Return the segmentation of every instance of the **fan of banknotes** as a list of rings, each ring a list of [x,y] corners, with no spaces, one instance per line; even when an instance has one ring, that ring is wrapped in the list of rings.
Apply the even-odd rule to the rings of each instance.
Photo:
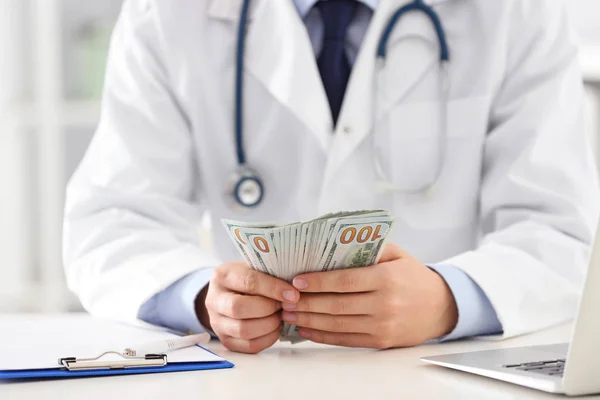
[[[228,220],[221,220],[234,244],[251,268],[281,279],[290,282],[298,275],[311,272],[323,272],[340,269],[371,266],[378,262],[384,245],[393,225],[393,218],[388,211],[377,210],[333,213],[325,215],[312,221],[281,225],[265,223],[250,223]],[[298,328],[293,325],[284,324],[280,340],[295,343],[303,340],[297,335]]]

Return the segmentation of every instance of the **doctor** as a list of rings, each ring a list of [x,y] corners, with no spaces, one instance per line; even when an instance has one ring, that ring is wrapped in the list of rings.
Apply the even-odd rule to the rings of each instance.
[[[590,147],[584,131],[582,78],[577,64],[577,48],[560,0],[424,0],[252,0],[246,10],[243,0],[127,0],[112,41],[100,124],[93,142],[68,187],[63,251],[68,282],[87,310],[97,315],[127,321],[142,320],[186,331],[212,330],[231,350],[256,353],[275,343],[282,320],[301,325],[301,335],[310,340],[338,345],[380,348],[411,346],[428,341],[494,334],[511,337],[572,319],[584,277],[600,202]],[[369,268],[299,276],[290,284],[251,270],[241,260],[220,223],[221,218],[285,223],[310,219],[329,211],[386,208],[398,221],[380,264]],[[207,210],[212,218],[214,253],[203,251],[196,231],[201,217]]]

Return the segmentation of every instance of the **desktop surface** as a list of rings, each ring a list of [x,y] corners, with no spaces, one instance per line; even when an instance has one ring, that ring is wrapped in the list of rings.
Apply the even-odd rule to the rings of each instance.
[[[571,332],[569,324],[526,336],[496,342],[471,340],[440,344],[429,344],[414,348],[381,351],[342,348],[306,343],[295,345],[280,343],[256,356],[229,352],[215,339],[205,347],[235,364],[234,369],[60,380],[0,383],[0,398],[4,400],[43,398],[47,400],[87,399],[134,399],[138,398],[164,400],[187,399],[240,399],[251,400],[282,399],[286,400],[329,399],[503,399],[556,399],[556,396],[506,383],[426,364],[420,361],[421,357],[468,351],[565,342],[569,340]],[[11,315],[0,316],[0,327],[10,325]],[[82,315],[56,315],[56,319],[67,318],[92,318]]]

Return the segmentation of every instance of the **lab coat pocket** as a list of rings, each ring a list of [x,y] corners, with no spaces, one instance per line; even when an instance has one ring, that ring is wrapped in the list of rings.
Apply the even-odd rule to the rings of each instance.
[[[408,192],[418,192],[426,189],[434,184],[441,168],[442,154],[445,138],[445,131],[441,102],[415,102],[394,107],[390,112],[388,131],[389,139],[388,156],[390,160],[389,169],[393,184],[397,190]]]
[[[382,167],[388,168],[388,175],[395,192],[394,201],[407,224],[424,229],[440,228],[445,229],[468,225],[476,217],[479,194],[483,147],[488,125],[489,111],[489,97],[471,97],[450,100],[446,105],[436,101],[417,101],[399,104],[393,107],[388,115],[387,150],[389,162]]]

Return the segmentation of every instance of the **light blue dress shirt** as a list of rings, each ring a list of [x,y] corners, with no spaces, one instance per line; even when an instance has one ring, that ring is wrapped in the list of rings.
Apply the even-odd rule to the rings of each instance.
[[[463,271],[451,265],[430,265],[429,267],[441,275],[450,288],[456,301],[459,313],[458,324],[451,333],[437,340],[442,341],[457,339],[472,336],[501,333],[502,327],[488,298],[477,284]],[[199,322],[194,309],[195,299],[200,291],[209,281],[213,270],[203,270],[186,276],[152,298],[140,308],[139,318],[148,322],[184,332],[204,332],[205,330]],[[374,11],[380,0],[357,0],[361,3],[347,34],[347,53],[351,64],[355,61]],[[317,58],[322,48],[324,29],[319,10],[313,7],[319,0],[294,0],[295,5],[307,28]]]

